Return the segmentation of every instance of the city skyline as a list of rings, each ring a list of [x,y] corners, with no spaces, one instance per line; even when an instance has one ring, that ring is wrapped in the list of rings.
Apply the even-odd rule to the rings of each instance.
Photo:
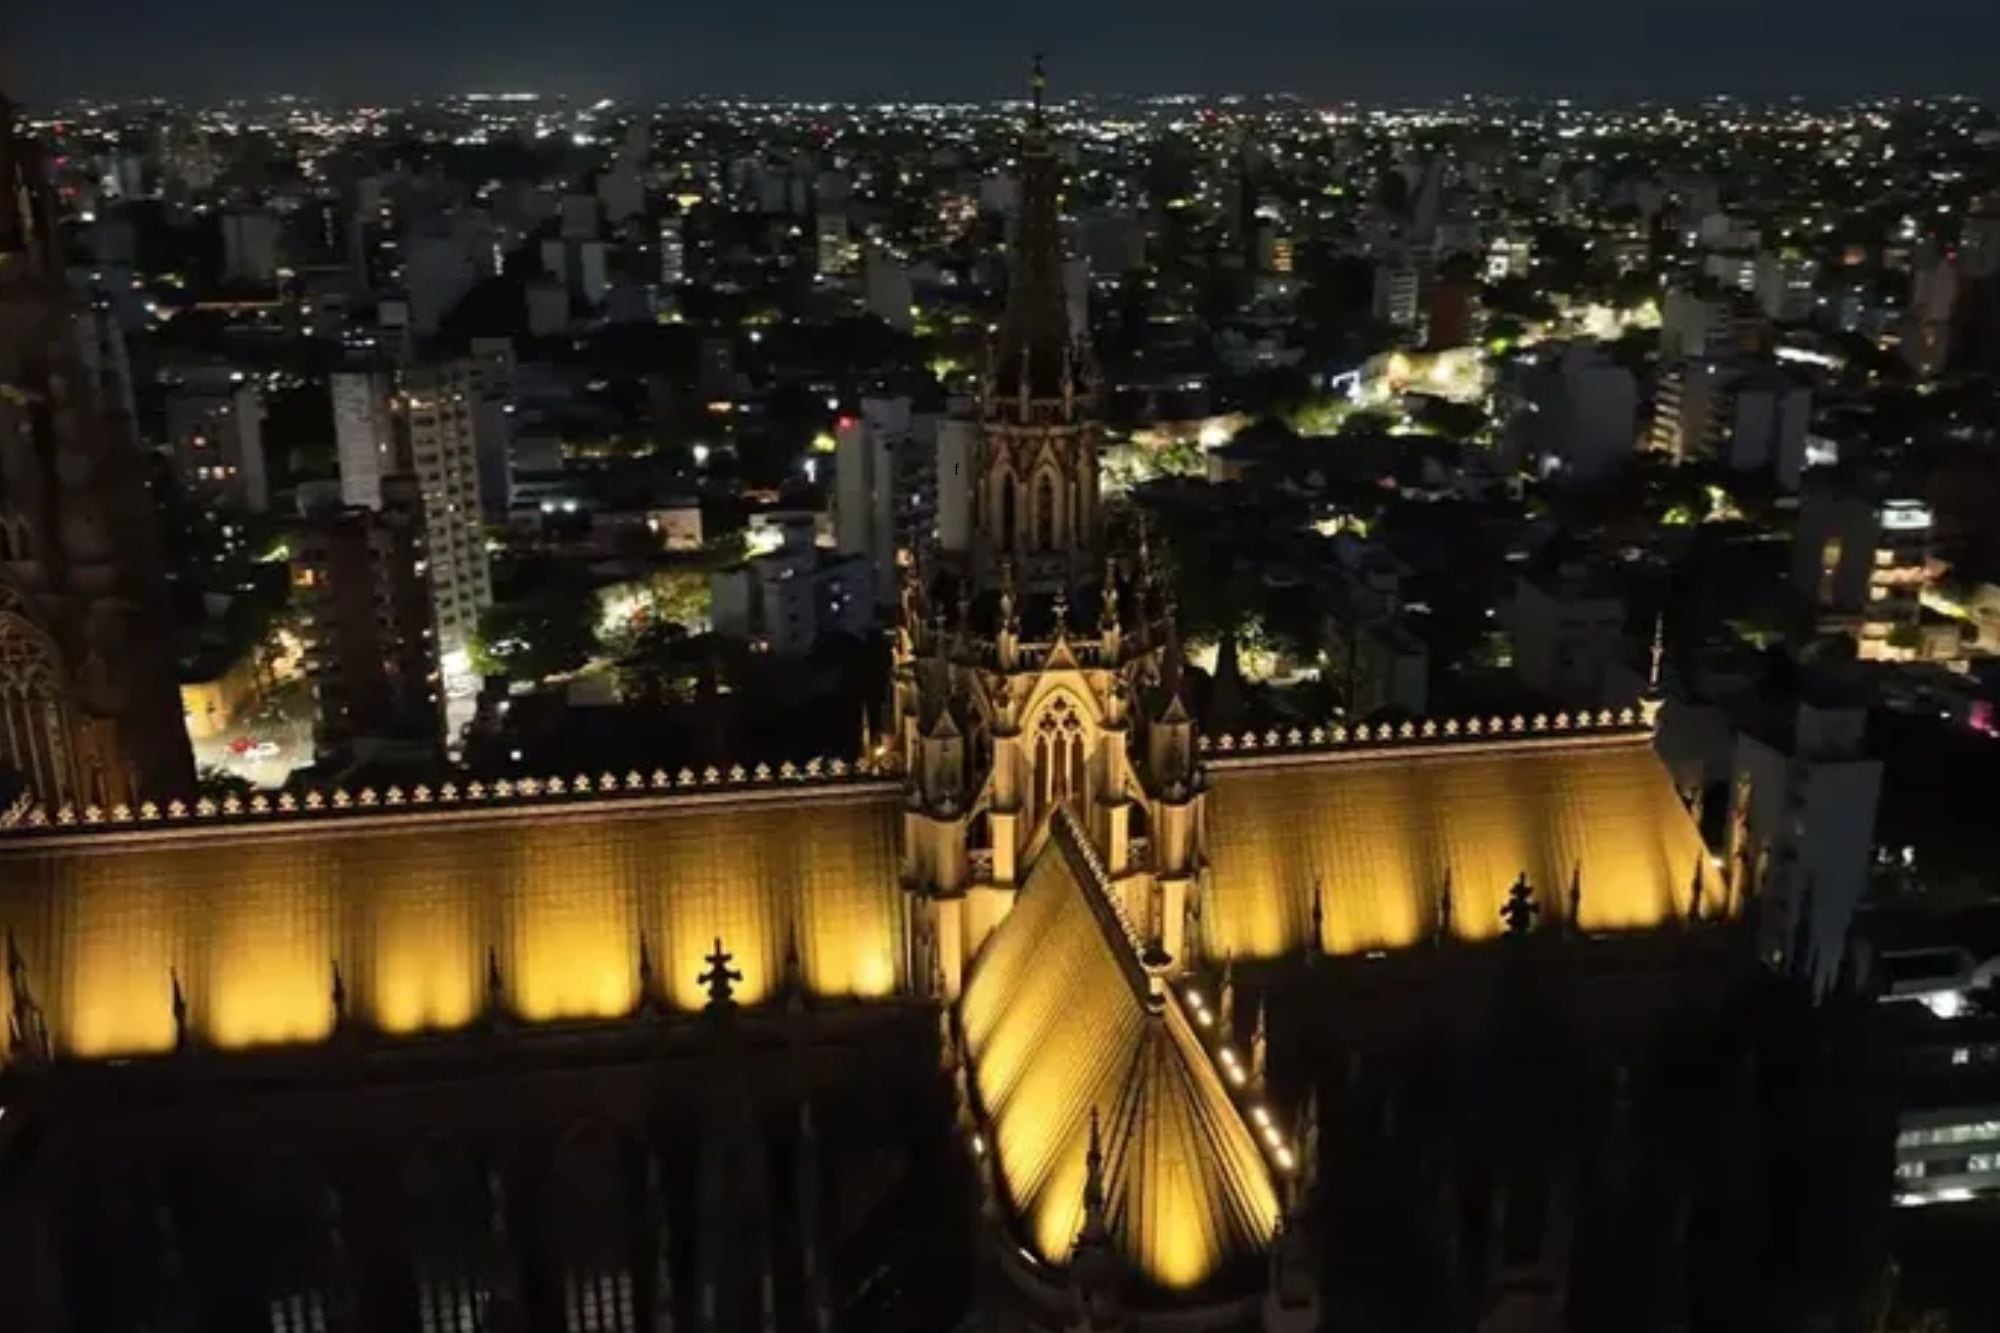
[[[1149,9],[1143,28],[1101,9],[1028,4],[972,41],[937,31],[934,14],[905,0],[872,7],[868,20],[787,0],[751,20],[732,11],[690,15],[614,0],[579,16],[518,4],[476,9],[465,4],[395,5],[367,0],[322,13],[251,6],[239,0],[191,0],[168,11],[132,0],[97,0],[15,17],[0,55],[0,74],[15,95],[46,104],[77,96],[255,96],[286,92],[326,98],[413,96],[500,85],[650,98],[733,94],[857,100],[1003,97],[1019,89],[1021,49],[1044,46],[1066,91],[1117,94],[1293,92],[1310,98],[1427,99],[1458,93],[1676,99],[1723,93],[1747,96],[1991,93],[1999,81],[1980,53],[2000,41],[2000,12],[1966,3],[1924,27],[1887,30],[1853,0],[1822,6],[1787,0],[1748,13],[1715,0],[1695,0],[1661,13],[1623,13],[1562,0],[1543,0],[1497,12],[1461,0],[1405,11],[1312,11],[1289,0],[1253,0],[1220,32],[1206,9],[1182,2]],[[128,39],[107,48],[105,31]]]

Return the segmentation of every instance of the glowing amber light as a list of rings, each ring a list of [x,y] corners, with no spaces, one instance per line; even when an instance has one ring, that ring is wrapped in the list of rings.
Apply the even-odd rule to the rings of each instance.
[[[1214,956],[1271,957],[1297,950],[1311,933],[1313,884],[1321,884],[1322,949],[1335,954],[1414,945],[1435,931],[1444,887],[1451,887],[1454,934],[1475,939],[1497,936],[1506,890],[1525,872],[1547,909],[1565,913],[1571,876],[1581,870],[1583,926],[1590,930],[1646,929],[1687,910],[1695,873],[1704,876],[1706,910],[1718,910],[1724,898],[1720,875],[1709,865],[1698,833],[1644,734],[1324,757],[1267,764],[1218,763],[1212,776],[1212,889],[1204,903],[1205,944]]]
[[[1135,954],[1079,852],[1074,826],[1058,822],[1058,833],[1033,867],[1017,904],[987,942],[964,992],[960,1010],[980,1104],[992,1121],[998,1175],[1021,1231],[1042,1259],[1066,1262],[1080,1227],[1091,1111],[1102,1116],[1113,1241],[1140,1272],[1165,1287],[1198,1285],[1231,1259],[1260,1252],[1278,1219],[1275,1192],[1255,1139],[1236,1109],[1179,1001],[1167,997],[1163,1010],[1149,1012]]]
[[[638,1002],[638,939],[646,937],[663,997],[684,1008],[701,1006],[701,958],[717,935],[726,939],[745,978],[738,995],[747,1004],[770,995],[794,946],[806,988],[819,995],[885,996],[899,985],[904,928],[894,849],[896,794],[883,788],[797,788],[783,793],[654,798],[630,803],[278,820],[253,825],[0,839],[0,928],[13,931],[59,1051],[85,1057],[166,1051],[175,1039],[170,977],[180,977],[194,1036],[226,1048],[322,1040],[333,1026],[332,973],[338,963],[351,1015],[393,1034],[460,1028],[485,1005],[489,954],[497,965],[508,1009],[529,1022],[629,1014]]]

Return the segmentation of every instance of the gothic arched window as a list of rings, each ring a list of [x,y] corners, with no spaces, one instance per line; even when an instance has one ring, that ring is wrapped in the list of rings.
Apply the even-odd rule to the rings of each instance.
[[[1012,552],[1015,546],[1016,508],[1016,489],[1012,476],[1002,476],[1000,483],[1001,492],[1000,499],[1001,516],[1000,531],[1000,546],[1003,551]]]
[[[0,606],[0,761],[15,767],[43,803],[54,807],[72,799],[65,716],[55,647],[43,631],[18,610]]]
[[[1083,720],[1068,699],[1058,696],[1043,711],[1035,726],[1035,793],[1042,810],[1067,801],[1080,807],[1087,793],[1087,735]]]
[[[1035,517],[1035,539],[1037,549],[1043,551],[1056,550],[1055,529],[1055,491],[1053,479],[1045,472],[1038,480],[1037,487]]]

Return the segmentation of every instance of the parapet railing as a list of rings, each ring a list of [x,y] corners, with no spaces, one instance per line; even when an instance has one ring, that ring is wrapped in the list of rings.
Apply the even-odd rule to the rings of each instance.
[[[0,814],[0,837],[11,832],[57,829],[120,828],[416,810],[454,810],[562,803],[641,796],[792,787],[831,787],[891,777],[896,770],[885,760],[864,757],[853,761],[814,759],[799,763],[688,767],[590,775],[508,778],[375,787],[291,790],[112,806],[62,806],[53,811],[27,800]]]
[[[1511,741],[1544,738],[1632,734],[1651,731],[1652,720],[1645,706],[1611,709],[1461,718],[1453,717],[1378,723],[1338,724],[1199,736],[1198,747],[1207,756],[1269,753],[1310,752],[1447,744],[1468,741]]]

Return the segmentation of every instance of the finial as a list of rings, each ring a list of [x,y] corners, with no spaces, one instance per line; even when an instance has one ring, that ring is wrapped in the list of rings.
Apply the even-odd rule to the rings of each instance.
[[[1509,889],[1507,899],[1500,910],[1507,937],[1511,939],[1525,939],[1530,933],[1540,912],[1540,905],[1535,901],[1533,890],[1524,871]]]
[[[1311,919],[1312,934],[1308,944],[1308,957],[1315,957],[1324,949],[1324,926],[1323,879],[1316,873],[1312,888]]]
[[[187,1050],[191,1044],[190,1016],[188,1003],[177,970],[170,967],[170,994],[171,1012],[174,1029],[174,1046],[176,1050]]]
[[[1253,1086],[1262,1087],[1265,1079],[1268,1061],[1268,1035],[1266,1010],[1264,1002],[1260,996],[1254,1015],[1252,1031],[1249,1044],[1250,1062],[1250,1078]]]
[[[1655,727],[1664,701],[1661,682],[1664,653],[1664,609],[1656,617],[1654,632],[1651,646],[1647,684],[1639,705],[1639,712],[1642,720],[1649,729]]]
[[[806,989],[797,927],[795,922],[788,926],[786,944],[782,965],[782,988],[789,999],[802,1004]]]
[[[708,1007],[712,1010],[734,1007],[733,985],[743,980],[743,974],[730,966],[734,956],[725,951],[720,936],[715,938],[713,951],[704,959],[710,967],[696,979],[706,988],[709,998]]]
[[[1057,586],[1054,593],[1053,612],[1055,619],[1055,629],[1058,637],[1066,636],[1069,629],[1069,616],[1070,606],[1067,584]]]
[[[1084,1195],[1085,1216],[1081,1241],[1100,1241],[1108,1235],[1105,1212],[1105,1192],[1099,1112],[1093,1106],[1090,1117]]]
[[[1449,942],[1453,934],[1455,906],[1451,875],[1451,868],[1447,864],[1438,902],[1438,918],[1436,942],[1442,944]]]
[[[1568,897],[1568,924],[1572,932],[1581,932],[1581,908],[1583,893],[1580,875],[1580,860],[1573,865]]]
[[[656,971],[651,955],[649,940],[643,928],[638,935],[637,973],[639,986],[639,1005],[642,1012],[651,1011],[655,1005],[654,986]]]
[[[1117,564],[1115,556],[1106,555],[1100,609],[1100,628],[1106,632],[1116,630],[1120,624],[1119,613],[1119,591],[1117,577]]]
[[[1225,956],[1221,978],[1218,1007],[1219,1024],[1225,1041],[1233,1037],[1233,1020],[1235,992],[1233,970],[1233,953]]]
[[[331,960],[330,973],[330,999],[332,1020],[335,1031],[343,1029],[347,1022],[347,995],[342,968],[338,958]]]
[[[1295,1177],[1295,1202],[1302,1206],[1316,1183],[1319,1166],[1319,1125],[1318,1086],[1315,1082],[1309,1090],[1300,1114],[1296,1148],[1299,1167]]]
[[[496,947],[489,944],[486,961],[485,993],[486,1015],[488,1022],[500,1024],[505,1018],[505,985]]]
[[[1012,561],[1011,557],[1002,557],[1000,564],[1000,615],[1002,627],[1008,629],[1015,629],[1016,615],[1016,600]]]

